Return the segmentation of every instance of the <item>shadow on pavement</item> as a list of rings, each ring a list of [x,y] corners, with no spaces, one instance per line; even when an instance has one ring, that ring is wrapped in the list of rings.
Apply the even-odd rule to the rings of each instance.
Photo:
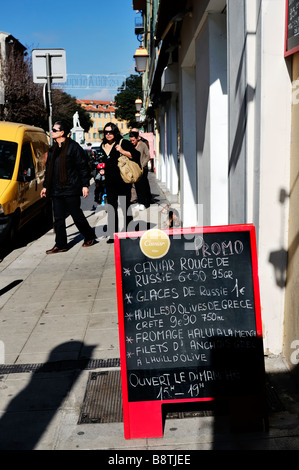
[[[84,369],[84,364],[80,358],[80,367],[76,368],[72,367],[69,371],[53,372],[49,375],[49,366],[63,353],[67,350],[76,351],[79,356],[84,346],[84,360],[87,364],[91,357],[94,346],[87,346],[83,343],[78,341],[64,343],[53,349],[46,363],[41,366],[33,375],[27,386],[16,397],[12,399],[0,420],[0,450],[34,450],[39,441],[40,437],[44,434],[49,424],[55,417],[64,400],[68,395]]]
[[[48,215],[39,215],[30,221],[20,229],[18,231],[15,238],[12,242],[6,241],[1,242],[0,251],[0,262],[7,256],[16,249],[24,247],[43,236],[46,233],[53,227],[52,218]]]

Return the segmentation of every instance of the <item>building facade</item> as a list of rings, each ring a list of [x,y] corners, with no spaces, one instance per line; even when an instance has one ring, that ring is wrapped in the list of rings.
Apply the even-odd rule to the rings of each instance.
[[[129,131],[126,121],[120,121],[115,118],[115,106],[113,102],[109,101],[85,100],[76,100],[89,114],[92,121],[93,121],[93,125],[85,135],[85,144],[93,144],[101,142],[103,137],[103,130],[105,125],[109,122],[115,123],[118,127],[122,135],[127,134]]]
[[[182,0],[133,0],[133,7],[143,19],[143,46],[149,53],[148,65],[143,75],[143,107],[153,109],[154,118],[151,125],[155,132],[156,158],[155,164],[157,177],[169,193],[179,202],[183,227],[253,223],[256,227],[265,354],[283,354],[292,369],[299,361],[299,324],[298,315],[299,307],[298,282],[299,260],[298,237],[299,229],[298,198],[299,194],[298,161],[299,141],[297,128],[299,116],[298,106],[299,88],[299,53],[294,46],[290,53],[286,53],[286,36],[292,26],[295,32],[299,19],[299,2],[294,0]]]

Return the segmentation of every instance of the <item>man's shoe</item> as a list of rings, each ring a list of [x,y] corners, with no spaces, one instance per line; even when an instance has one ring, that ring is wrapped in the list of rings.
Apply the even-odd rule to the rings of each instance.
[[[55,246],[51,249],[46,251],[46,254],[53,254],[61,252],[66,252],[67,250],[67,248],[63,248],[61,249],[56,246]]]
[[[93,238],[92,240],[84,241],[83,245],[81,246],[85,247],[89,247],[92,246],[95,242],[95,241]]]
[[[114,238],[110,238],[105,242],[108,244],[113,244],[114,242]]]

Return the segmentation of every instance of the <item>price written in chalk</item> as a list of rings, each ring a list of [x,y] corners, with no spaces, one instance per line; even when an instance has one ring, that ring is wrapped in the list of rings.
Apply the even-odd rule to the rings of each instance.
[[[252,274],[250,237],[248,232],[223,233],[196,234],[194,238],[194,250],[190,250],[190,244],[186,255],[183,239],[172,238],[166,255],[159,259],[148,259],[140,251],[133,240],[120,240],[122,257],[121,266],[126,358],[129,394],[134,400],[141,393],[143,397],[154,399],[169,399],[181,396],[191,398],[202,394],[209,395],[212,384],[237,381],[240,376],[239,365],[230,359],[235,356],[242,358],[255,354],[257,333],[256,329],[254,288]],[[227,358],[225,367],[216,365],[215,357]]]

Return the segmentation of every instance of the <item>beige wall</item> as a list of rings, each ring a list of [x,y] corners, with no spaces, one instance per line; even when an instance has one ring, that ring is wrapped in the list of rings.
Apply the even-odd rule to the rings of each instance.
[[[85,139],[86,143],[93,143],[102,141],[102,133],[98,129],[104,129],[104,126],[109,122],[115,123],[118,127],[121,134],[123,135],[129,132],[129,129],[126,122],[117,120],[112,113],[106,112],[108,113],[102,112],[89,112],[91,118],[95,126],[89,129],[88,133],[85,133]]]
[[[290,206],[289,223],[288,262],[285,311],[284,334],[284,355],[290,367],[294,368],[299,360],[299,52],[293,56],[293,67],[292,76],[293,86],[291,144],[291,167],[290,186],[289,201]]]
[[[129,129],[126,121],[121,121],[115,118],[115,108],[112,103],[108,101],[88,100],[77,100],[77,103],[81,106],[88,112],[93,123],[92,127],[85,134],[85,144],[91,144],[98,143],[102,141],[103,135],[102,131],[107,123],[111,122],[115,123],[118,127],[121,134],[124,135],[128,133]]]

